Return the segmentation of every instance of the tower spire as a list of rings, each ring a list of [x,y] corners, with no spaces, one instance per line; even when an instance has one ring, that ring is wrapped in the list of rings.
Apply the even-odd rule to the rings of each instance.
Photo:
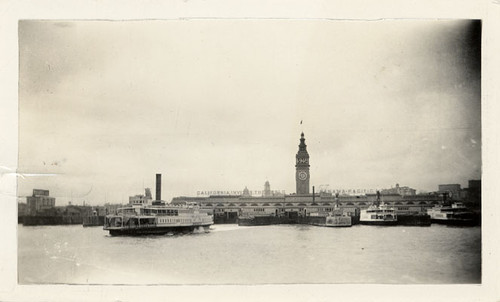
[[[309,164],[309,155],[307,151],[307,146],[305,143],[304,133],[302,131],[299,146],[299,150],[296,155],[296,194],[309,194],[309,182],[310,178],[309,169],[310,165]]]

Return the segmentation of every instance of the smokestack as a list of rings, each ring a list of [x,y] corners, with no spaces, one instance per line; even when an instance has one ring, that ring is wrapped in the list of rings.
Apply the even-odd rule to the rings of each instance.
[[[315,186],[312,186],[313,199],[313,203],[315,203]]]
[[[156,174],[156,200],[159,201],[161,200],[161,174]]]

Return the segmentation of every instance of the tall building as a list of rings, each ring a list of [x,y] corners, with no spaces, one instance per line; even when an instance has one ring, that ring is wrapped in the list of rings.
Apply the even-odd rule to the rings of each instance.
[[[272,195],[271,192],[270,185],[269,181],[266,181],[264,185],[264,189],[263,194],[264,197],[270,197]]]
[[[458,201],[462,200],[462,196],[461,193],[462,189],[460,184],[441,184],[439,185],[438,186],[438,193],[442,194],[443,193],[448,193],[447,197],[453,200],[458,200]]]
[[[413,195],[411,196],[416,195],[416,190],[406,186],[401,187],[397,183],[395,188],[387,189],[383,189],[381,190],[381,194],[398,194],[404,196]]]
[[[249,190],[245,185],[245,188],[244,188],[242,196],[245,197],[250,197],[251,195]]]
[[[49,190],[33,189],[33,195],[27,197],[27,215],[36,215],[37,212],[55,207],[55,198],[49,196]]]
[[[307,151],[307,146],[305,143],[304,133],[302,131],[300,141],[299,150],[296,155],[296,192],[298,195],[305,194],[309,194],[309,188],[310,174],[309,169],[310,165],[309,164],[309,155]]]
[[[145,195],[138,195],[130,196],[129,199],[129,203],[130,205],[139,204],[144,204],[144,205],[148,204],[152,204],[152,197],[150,188],[146,188],[145,191]]]

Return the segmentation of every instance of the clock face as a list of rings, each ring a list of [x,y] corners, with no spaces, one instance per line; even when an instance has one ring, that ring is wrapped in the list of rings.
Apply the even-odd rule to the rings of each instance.
[[[307,173],[303,171],[300,171],[298,175],[298,178],[301,180],[306,180],[307,178]]]

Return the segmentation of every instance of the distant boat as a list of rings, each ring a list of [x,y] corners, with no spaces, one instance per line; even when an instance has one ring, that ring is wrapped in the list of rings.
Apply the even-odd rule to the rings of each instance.
[[[322,223],[317,223],[317,220],[312,220],[311,224],[320,226],[329,227],[351,227],[353,223],[352,222],[352,217],[347,215],[340,206],[336,205],[335,207],[332,211],[328,212],[326,216],[324,218],[324,222]],[[310,218],[314,218],[312,215]]]
[[[155,204],[151,205],[133,205],[118,209],[116,214],[106,215],[103,229],[109,231],[110,235],[143,235],[164,234],[187,233],[202,229],[207,232],[209,228],[214,222],[211,211],[203,210],[196,206],[174,206],[162,204]]]
[[[427,210],[427,214],[431,216],[431,222],[440,224],[455,225],[470,226],[478,224],[478,218],[476,214],[469,210],[461,203],[456,202],[449,205],[437,205],[432,208]]]
[[[326,218],[324,226],[327,227],[351,227],[352,225],[352,217],[347,215],[343,213],[341,209],[335,209],[335,210],[329,213],[326,217]]]
[[[397,215],[394,209],[388,207],[386,204],[378,205],[373,204],[366,209],[361,210],[360,217],[360,224],[371,225],[395,225],[398,223],[397,219]]]

